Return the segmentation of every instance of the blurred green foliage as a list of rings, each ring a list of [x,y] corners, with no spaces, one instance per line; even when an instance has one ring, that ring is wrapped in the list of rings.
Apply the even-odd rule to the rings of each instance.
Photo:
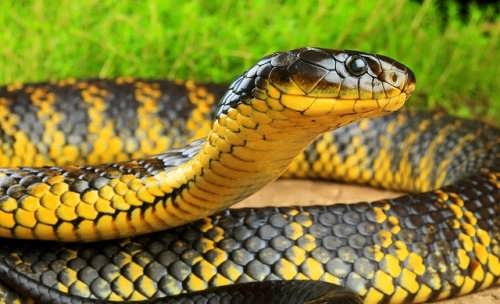
[[[361,1],[343,0],[321,1],[226,1],[105,1],[101,0],[73,1],[34,0],[30,1],[0,1],[0,83],[35,81],[73,77],[109,77],[121,75],[156,78],[191,78],[203,81],[228,82],[263,55],[278,50],[284,50],[303,46],[354,49],[381,53],[395,58],[411,67],[417,76],[417,92],[410,103],[417,107],[442,108],[465,117],[478,117],[494,121],[500,119],[500,62],[499,48],[500,26],[499,17],[492,11],[471,8],[469,18],[465,21],[458,17],[457,8],[451,5],[445,13],[431,1],[417,2],[400,0],[369,0]],[[444,23],[443,14],[447,16]]]

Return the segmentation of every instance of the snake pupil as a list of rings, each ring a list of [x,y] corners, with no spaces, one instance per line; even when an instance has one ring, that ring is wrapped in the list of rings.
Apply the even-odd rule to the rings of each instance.
[[[348,71],[355,76],[359,76],[363,74],[367,71],[368,66],[366,62],[362,57],[358,55],[354,55],[349,58],[346,62],[346,66]]]

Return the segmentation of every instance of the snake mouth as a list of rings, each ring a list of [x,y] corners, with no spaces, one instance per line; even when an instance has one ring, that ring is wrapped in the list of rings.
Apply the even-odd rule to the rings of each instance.
[[[377,112],[383,113],[396,111],[402,107],[410,94],[405,91],[396,96],[376,99],[340,99],[324,97],[303,96],[293,95],[283,95],[281,101],[284,106],[290,110],[300,112],[302,115],[315,117],[320,116],[342,116],[354,114],[376,113]],[[414,88],[414,83],[410,85]],[[410,86],[408,90],[413,90]]]

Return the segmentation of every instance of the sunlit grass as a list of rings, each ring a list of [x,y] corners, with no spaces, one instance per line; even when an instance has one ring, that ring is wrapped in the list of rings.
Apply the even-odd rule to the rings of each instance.
[[[382,53],[395,58],[412,67],[418,78],[417,92],[411,103],[420,107],[443,108],[463,116],[474,116],[496,121],[500,116],[499,38],[500,28],[498,17],[485,21],[485,12],[472,8],[470,21],[460,21],[451,10],[447,25],[442,23],[441,14],[432,2],[391,1],[385,0],[356,1],[346,0],[318,1],[184,1],[48,1],[0,1],[0,82],[33,81],[71,77],[106,77],[125,75],[159,78],[192,78],[205,81],[228,82],[263,55],[274,51],[306,46],[355,49]]]

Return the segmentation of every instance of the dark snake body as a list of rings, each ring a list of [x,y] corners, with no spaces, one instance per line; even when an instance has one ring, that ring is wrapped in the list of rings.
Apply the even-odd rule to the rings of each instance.
[[[184,226],[157,233],[125,239],[82,244],[0,239],[0,294],[4,303],[24,302],[28,298],[51,302],[76,303],[89,300],[134,301],[153,299],[235,283],[275,280],[320,280],[344,286],[361,295],[367,303],[388,302],[423,302],[465,293],[495,285],[500,277],[500,133],[497,129],[478,122],[458,119],[439,113],[404,111],[350,125],[320,137],[295,160],[286,174],[291,177],[338,180],[418,193],[383,201],[345,205],[230,210]],[[172,147],[180,147],[200,135],[199,130],[206,130],[214,105],[225,90],[220,86],[173,82],[120,79],[115,81],[97,80],[4,87],[0,89],[0,165],[6,167],[43,164],[54,165],[109,163],[163,152]],[[196,152],[200,143],[195,142],[190,149],[174,150],[130,170],[139,174],[182,163]],[[21,174],[9,180],[2,180],[2,187],[12,197],[26,181]],[[58,150],[50,145],[61,142],[67,149]],[[86,172],[93,180],[99,172]],[[205,298],[201,302],[192,301],[184,303],[211,303]],[[24,146],[15,147],[21,140]],[[89,133],[80,130],[95,130]]]

